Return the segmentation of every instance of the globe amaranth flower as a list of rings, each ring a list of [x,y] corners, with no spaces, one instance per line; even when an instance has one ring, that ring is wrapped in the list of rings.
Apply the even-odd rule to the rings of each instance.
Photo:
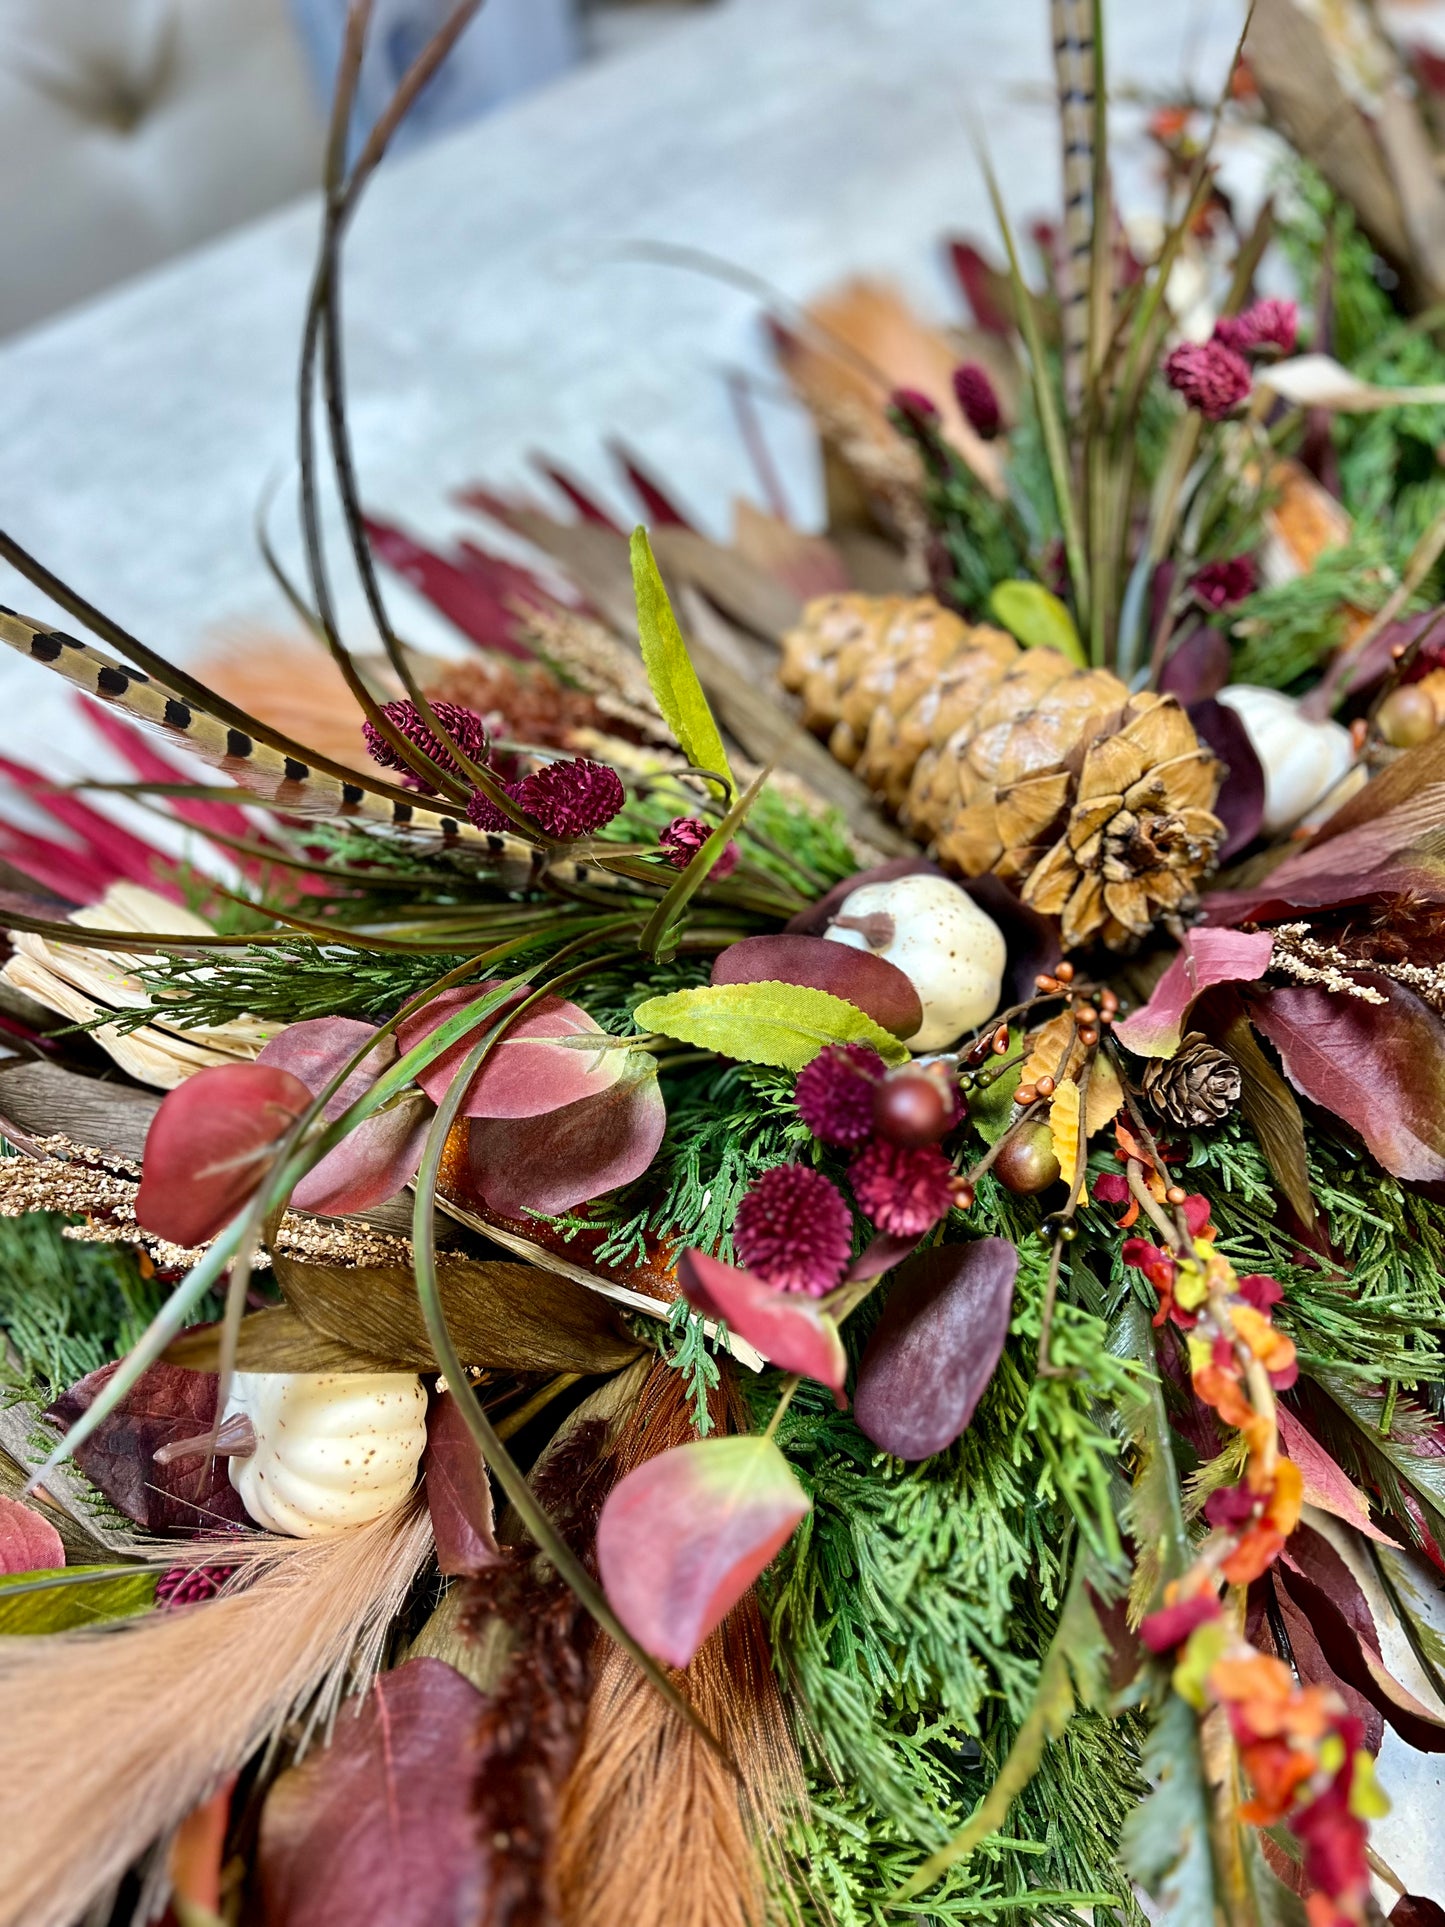
[[[1224,420],[1248,395],[1253,383],[1248,364],[1239,352],[1217,339],[1201,343],[1184,343],[1171,351],[1164,363],[1165,379],[1181,396],[1188,406],[1212,421]]]
[[[1205,563],[1191,579],[1188,587],[1196,600],[1210,610],[1219,611],[1238,603],[1253,593],[1257,585],[1257,571],[1253,557],[1246,553]]]
[[[692,858],[703,846],[711,832],[711,826],[700,818],[680,816],[673,819],[660,834],[659,843],[671,863],[678,869],[685,869]],[[732,873],[741,857],[737,842],[729,842],[710,872],[712,879],[722,880]]]
[[[504,785],[505,793],[533,818],[545,835],[568,840],[590,835],[613,819],[624,804],[625,793],[620,777],[610,766],[579,758],[548,763],[519,779]],[[513,826],[500,808],[479,790],[470,797],[466,813],[473,826],[485,832],[505,831]]]
[[[1241,355],[1256,354],[1290,355],[1295,351],[1298,335],[1298,308],[1293,301],[1270,298],[1258,301],[1238,316],[1223,316],[1215,323],[1214,338]]]
[[[885,1073],[885,1064],[878,1052],[865,1044],[853,1043],[826,1047],[799,1074],[795,1088],[795,1100],[798,1111],[814,1137],[826,1144],[851,1148],[862,1145],[872,1137],[876,1088]]]
[[[860,1208],[880,1230],[902,1236],[921,1235],[946,1215],[953,1202],[953,1170],[949,1159],[935,1144],[911,1149],[880,1138],[871,1143],[854,1162],[848,1176]]]
[[[449,774],[464,778],[463,767],[447,745],[440,741],[411,700],[397,700],[382,705],[381,712],[400,735]],[[440,700],[430,706],[450,738],[470,761],[484,764],[488,753],[488,737],[483,718],[462,705]],[[363,734],[368,753],[380,766],[400,772],[403,786],[433,795],[436,787],[417,772],[370,719],[363,723]]]
[[[819,1172],[798,1164],[781,1164],[759,1175],[739,1204],[733,1228],[734,1245],[744,1267],[776,1288],[821,1296],[838,1283],[851,1255],[852,1221],[846,1202],[833,1184]]]
[[[1002,427],[1002,413],[998,395],[987,372],[977,363],[962,363],[953,371],[952,383],[956,399],[965,419],[982,440],[991,441],[997,437]]]
[[[177,1566],[163,1571],[156,1585],[155,1597],[157,1608],[174,1609],[208,1600],[218,1595],[235,1568],[224,1565],[207,1565],[195,1567]]]

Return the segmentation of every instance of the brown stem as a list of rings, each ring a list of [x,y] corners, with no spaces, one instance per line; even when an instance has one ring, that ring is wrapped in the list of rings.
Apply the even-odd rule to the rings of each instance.
[[[153,1462],[159,1465],[168,1465],[176,1461],[200,1456],[230,1458],[251,1457],[257,1449],[258,1442],[252,1421],[246,1413],[233,1413],[220,1426],[200,1435],[162,1445],[152,1453]]]

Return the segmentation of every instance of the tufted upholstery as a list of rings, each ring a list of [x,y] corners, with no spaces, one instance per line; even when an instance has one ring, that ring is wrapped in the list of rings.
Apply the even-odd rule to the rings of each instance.
[[[304,191],[319,175],[322,129],[284,0],[0,0],[0,333],[8,333]]]

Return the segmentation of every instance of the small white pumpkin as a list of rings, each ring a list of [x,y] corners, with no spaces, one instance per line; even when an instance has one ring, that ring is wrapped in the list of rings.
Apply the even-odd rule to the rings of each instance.
[[[398,1508],[412,1491],[426,1440],[427,1394],[416,1374],[236,1373],[224,1418],[245,1416],[254,1430],[257,1446],[248,1456],[230,1458],[228,1475],[253,1520],[270,1531],[289,1536],[319,1536],[366,1524]]]
[[[1218,700],[1232,709],[1240,719],[1263,768],[1265,779],[1264,832],[1270,836],[1297,824],[1343,779],[1356,757],[1351,733],[1333,720],[1313,721],[1301,715],[1299,701],[1277,690],[1250,685],[1229,685],[1220,691]]]
[[[870,942],[870,932],[833,923],[824,933],[828,939],[869,951],[896,966],[916,987],[923,1009],[923,1026],[906,1042],[915,1054],[948,1049],[964,1032],[984,1023],[998,1007],[1007,953],[1005,939],[997,924],[959,886],[943,876],[920,873],[862,885],[843,900],[836,917],[854,922],[873,917],[887,918],[892,925],[883,942]]]

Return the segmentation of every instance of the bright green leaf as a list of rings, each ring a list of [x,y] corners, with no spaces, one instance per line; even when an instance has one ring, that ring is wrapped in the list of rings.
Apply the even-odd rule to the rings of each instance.
[[[1062,601],[1039,583],[1012,579],[999,582],[992,591],[989,603],[991,614],[1026,647],[1049,647],[1080,667],[1087,667],[1087,658],[1071,614]]]
[[[693,766],[732,778],[722,738],[691,661],[644,528],[638,526],[631,537],[631,558],[641,654],[652,691],[667,725]]]
[[[25,1572],[0,1581],[0,1635],[49,1634],[133,1616],[151,1608],[159,1575],[156,1569],[122,1566],[96,1566]]]
[[[832,1044],[859,1042],[872,1046],[889,1064],[907,1062],[907,1047],[851,1003],[821,990],[777,982],[761,982],[698,988],[655,997],[639,1005],[634,1015],[640,1028],[658,1032],[741,1061],[801,1070],[821,1049]]]

